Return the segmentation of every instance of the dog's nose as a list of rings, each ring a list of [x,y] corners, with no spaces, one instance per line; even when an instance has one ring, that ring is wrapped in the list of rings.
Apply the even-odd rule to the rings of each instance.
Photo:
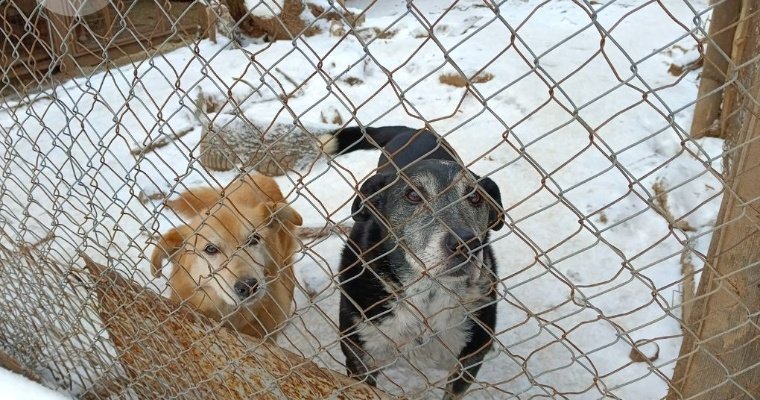
[[[256,292],[258,285],[258,280],[254,278],[250,278],[246,279],[240,280],[235,283],[234,288],[236,295],[241,299],[245,299],[249,297]]]
[[[480,250],[482,244],[475,233],[471,230],[458,228],[453,230],[453,233],[447,234],[445,243],[448,250],[453,254],[459,253],[460,255],[464,255],[475,250]]]

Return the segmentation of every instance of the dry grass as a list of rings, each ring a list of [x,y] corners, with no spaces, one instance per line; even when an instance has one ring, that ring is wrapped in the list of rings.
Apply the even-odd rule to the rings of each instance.
[[[680,76],[691,71],[701,68],[703,65],[704,58],[700,56],[700,58],[694,61],[687,63],[683,65],[671,64],[668,70],[669,73],[674,76]]]
[[[688,321],[696,289],[695,280],[695,268],[692,262],[689,252],[685,250],[681,255],[680,261],[681,265],[681,272],[683,277],[682,298],[682,321]],[[684,231],[696,231],[696,228],[690,226],[686,220],[676,220],[669,209],[667,191],[662,181],[658,181],[653,184],[652,188],[655,194],[653,203],[653,210],[665,218],[669,225],[677,229]]]
[[[39,383],[42,381],[37,375],[26,369],[23,365],[14,358],[4,352],[0,351],[0,368],[8,370],[16,374],[21,375],[32,381]]]
[[[384,30],[380,29],[376,27],[370,27],[368,28],[357,29],[356,32],[362,39],[367,41],[375,39],[389,39],[395,36],[399,31],[394,29]]]
[[[399,30],[381,30],[377,28],[373,28],[376,32],[376,36],[380,39],[389,39],[396,35],[398,31]]]
[[[686,220],[676,220],[669,209],[668,202],[667,191],[664,185],[661,181],[658,181],[653,184],[652,188],[655,194],[653,201],[653,210],[665,218],[668,223],[674,228],[689,232],[697,231],[696,229],[690,226]]]
[[[137,398],[164,398],[181,396],[204,398],[229,398],[232,392],[236,398],[326,398],[337,392],[348,398],[363,399],[385,399],[390,398],[374,388],[333,371],[322,368],[312,362],[268,342],[264,342],[232,330],[183,305],[179,305],[127,279],[113,269],[94,263],[86,254],[81,253],[97,302],[97,310],[129,379],[140,383],[130,388]],[[198,381],[198,376],[206,377],[203,381]]]
[[[297,228],[296,233],[300,239],[314,239],[321,238],[337,234],[347,236],[350,232],[353,225],[345,223],[341,223],[333,225],[328,225],[321,227],[301,227]]]
[[[457,73],[449,73],[443,74],[439,76],[439,81],[444,84],[456,87],[465,87],[472,83],[472,84],[488,82],[494,78],[493,74],[486,72],[482,72],[469,79]]]

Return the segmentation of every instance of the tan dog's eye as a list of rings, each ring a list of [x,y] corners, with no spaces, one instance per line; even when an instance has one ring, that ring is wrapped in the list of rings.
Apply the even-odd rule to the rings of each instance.
[[[206,254],[213,255],[217,254],[219,251],[218,247],[217,247],[212,244],[207,244],[204,248],[204,250],[203,250]]]
[[[261,240],[261,236],[258,234],[254,233],[249,236],[247,241],[246,244],[247,245],[251,246],[259,244]]]

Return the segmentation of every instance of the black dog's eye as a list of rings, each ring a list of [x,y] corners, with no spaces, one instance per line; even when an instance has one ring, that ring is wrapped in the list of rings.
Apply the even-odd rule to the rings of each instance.
[[[422,197],[420,195],[417,191],[413,189],[409,189],[405,194],[405,198],[412,203],[419,203],[422,201]]]
[[[261,240],[261,236],[258,234],[254,233],[249,236],[246,242],[246,245],[253,246],[259,244]]]
[[[219,251],[218,247],[212,244],[207,244],[204,248],[203,250],[206,254],[213,255],[217,254]]]
[[[470,194],[467,199],[470,204],[474,205],[478,205],[483,202],[482,201],[483,199],[479,192],[476,191],[471,194]]]

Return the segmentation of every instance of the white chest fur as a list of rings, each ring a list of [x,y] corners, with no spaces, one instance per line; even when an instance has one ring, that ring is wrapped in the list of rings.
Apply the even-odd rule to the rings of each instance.
[[[456,364],[459,354],[470,338],[471,323],[467,319],[470,310],[483,304],[482,285],[467,285],[463,282],[443,287],[441,283],[424,278],[406,289],[400,299],[394,302],[390,310],[390,315],[379,323],[363,322],[359,325],[359,334],[362,338],[367,356],[364,361],[372,369],[388,367],[398,361],[403,360],[420,367],[426,366],[449,370]]]

